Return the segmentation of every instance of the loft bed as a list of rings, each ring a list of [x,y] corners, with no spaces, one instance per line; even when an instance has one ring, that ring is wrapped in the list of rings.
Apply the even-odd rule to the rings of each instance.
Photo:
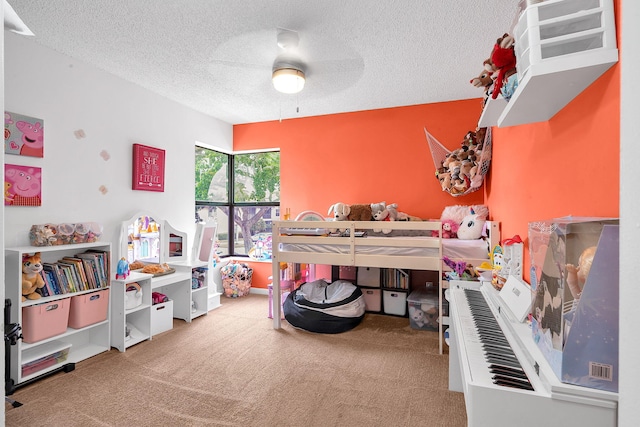
[[[438,275],[439,299],[439,313],[442,314],[442,274],[447,268],[442,265],[443,254],[454,260],[464,259],[476,267],[489,259],[490,248],[499,242],[499,223],[488,221],[488,240],[469,241],[441,238],[441,221],[396,221],[388,222],[366,221],[274,221],[272,232],[273,290],[272,308],[274,330],[281,327],[281,310],[280,263],[297,263],[365,267],[394,268],[435,271]],[[443,349],[443,324],[442,319],[439,323],[439,349],[441,354]],[[344,231],[340,233],[330,233],[335,229]],[[364,232],[366,236],[358,237],[359,232]],[[373,232],[381,228],[385,232]],[[434,230],[437,237],[432,236]],[[456,249],[449,250],[448,246]]]

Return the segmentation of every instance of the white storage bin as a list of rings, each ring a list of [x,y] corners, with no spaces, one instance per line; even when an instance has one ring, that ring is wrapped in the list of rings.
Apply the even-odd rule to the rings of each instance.
[[[170,300],[160,304],[156,304],[151,307],[151,335],[155,335],[173,329],[173,301]]]
[[[376,287],[380,287],[380,268],[374,267],[358,267],[357,276],[357,283],[359,286]]]
[[[361,290],[363,294],[365,302],[365,307],[366,311],[373,312],[381,312],[381,289],[373,289],[363,288]]]
[[[383,305],[384,313],[402,316],[406,316],[407,304],[407,293],[405,292],[383,290]]]
[[[517,59],[518,79],[522,80],[532,66],[558,58],[569,57],[599,50],[616,49],[616,40],[613,4],[612,0],[551,0],[529,6],[521,15],[514,29],[515,49]]]

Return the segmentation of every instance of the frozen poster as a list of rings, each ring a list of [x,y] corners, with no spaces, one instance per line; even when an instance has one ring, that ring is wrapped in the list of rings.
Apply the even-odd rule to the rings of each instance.
[[[41,168],[29,166],[24,166],[5,164],[4,191],[4,205],[17,206],[41,206]]]
[[[43,120],[11,112],[5,112],[5,153],[17,155],[37,157],[43,157],[44,134],[44,129]]]

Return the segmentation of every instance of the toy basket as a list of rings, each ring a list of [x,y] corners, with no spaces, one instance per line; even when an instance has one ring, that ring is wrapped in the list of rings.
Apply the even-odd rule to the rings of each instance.
[[[230,263],[220,269],[224,293],[225,297],[234,298],[241,297],[249,294],[250,290],[253,270],[247,264],[241,263]]]
[[[436,171],[435,173],[436,177],[441,183],[442,189],[455,197],[467,195],[478,190],[482,185],[484,180],[484,176],[488,173],[491,159],[492,144],[491,127],[481,129],[484,131],[484,137],[482,141],[477,141],[476,147],[480,147],[481,152],[471,163],[471,174],[445,167],[444,163],[450,155],[455,154],[459,150],[450,151],[428,132],[426,128],[424,129],[426,137],[432,156]]]

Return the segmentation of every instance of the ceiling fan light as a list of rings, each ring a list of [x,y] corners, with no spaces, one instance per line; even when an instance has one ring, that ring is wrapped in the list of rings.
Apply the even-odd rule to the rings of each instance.
[[[305,74],[300,70],[292,68],[281,68],[273,71],[272,78],[274,87],[277,91],[288,94],[294,94],[299,92],[303,89],[305,82]]]

